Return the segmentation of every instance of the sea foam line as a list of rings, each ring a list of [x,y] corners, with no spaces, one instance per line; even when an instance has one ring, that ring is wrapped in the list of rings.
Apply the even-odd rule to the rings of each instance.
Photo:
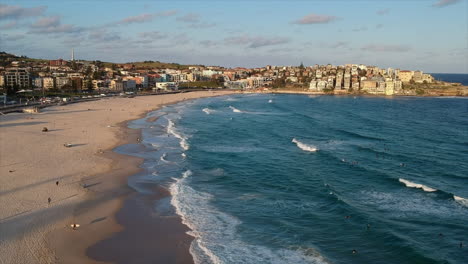
[[[184,150],[188,150],[189,149],[189,145],[187,142],[186,138],[182,136],[178,133],[176,132],[173,121],[172,120],[168,120],[167,132],[180,140],[180,145]]]
[[[411,182],[411,181],[406,180],[402,178],[399,178],[399,182],[403,183],[406,187],[413,188],[418,188],[424,190],[426,192],[434,192],[438,190],[433,188],[432,188],[425,185],[420,184]]]
[[[232,106],[229,106],[230,110],[231,108],[233,112],[238,113],[244,113],[244,112]]]
[[[292,142],[296,144],[299,148],[305,151],[311,152],[315,152],[319,149],[317,147],[312,145],[308,145],[299,141],[294,138],[293,138]]]

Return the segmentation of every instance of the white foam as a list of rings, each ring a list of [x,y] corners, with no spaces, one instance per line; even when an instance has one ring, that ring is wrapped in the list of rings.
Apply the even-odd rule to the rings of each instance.
[[[172,134],[172,135],[180,140],[180,145],[184,150],[188,150],[189,149],[189,145],[187,142],[187,138],[184,137],[177,132],[174,126],[174,125],[173,121],[168,119],[168,123],[167,130],[168,134]]]
[[[268,102],[269,103],[273,103],[273,100],[270,99]]]
[[[170,162],[165,159],[165,158],[167,155],[165,152],[160,158],[161,161],[165,163],[169,163]]]
[[[460,204],[466,207],[468,207],[468,199],[454,195],[453,196],[454,200]]]
[[[404,183],[406,187],[413,188],[418,188],[424,190],[426,192],[434,192],[438,190],[421,184],[414,183],[410,181],[400,178],[399,177],[399,182]]]
[[[213,196],[207,193],[199,192],[188,186],[187,182],[192,174],[190,170],[184,172],[182,177],[174,182],[170,187],[170,191],[172,195],[171,203],[175,208],[177,214],[181,216],[182,222],[192,230],[187,232],[195,238],[191,244],[190,251],[194,259],[194,263],[212,263],[216,264],[221,263],[278,263],[326,263],[324,259],[318,254],[311,255],[301,250],[296,250],[286,249],[274,250],[266,247],[245,243],[238,235],[238,231],[237,227],[242,221],[232,216],[217,210],[211,203]]]
[[[319,149],[316,146],[310,145],[305,144],[299,141],[294,138],[293,138],[292,142],[296,144],[299,148],[305,151],[311,152],[315,152]]]
[[[204,108],[203,110],[202,108],[202,111],[209,115],[210,114],[214,112],[214,110],[208,108]]]
[[[231,108],[233,112],[238,113],[244,113],[244,112],[232,106],[229,106],[230,110]]]

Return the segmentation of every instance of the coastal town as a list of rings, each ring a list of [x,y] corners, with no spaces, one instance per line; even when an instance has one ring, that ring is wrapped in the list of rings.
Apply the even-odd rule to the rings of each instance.
[[[97,61],[76,60],[74,49],[69,60],[58,59],[54,60],[32,59],[22,56],[20,57],[3,52],[0,53],[0,87],[2,94],[15,97],[21,94],[34,93],[41,95],[52,94],[95,94],[99,95],[145,93],[182,90],[183,89],[222,88],[249,91],[284,91],[303,92],[321,94],[362,94],[391,96],[396,95],[454,95],[463,96],[468,94],[466,87],[460,85],[435,80],[433,76],[418,70],[409,70],[390,68],[382,68],[360,64],[348,64],[337,66],[329,65],[297,66],[273,66],[269,65],[259,68],[228,68],[216,66],[188,65],[150,61],[127,63],[112,63]],[[443,89],[454,88],[450,94],[445,94]],[[3,102],[7,103],[6,97]]]

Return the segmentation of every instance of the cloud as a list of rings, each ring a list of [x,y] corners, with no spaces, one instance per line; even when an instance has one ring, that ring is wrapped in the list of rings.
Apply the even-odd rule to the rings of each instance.
[[[7,23],[0,26],[0,30],[1,29],[5,30],[12,29],[17,26],[18,23],[16,21],[12,21],[12,22]]]
[[[135,16],[131,16],[123,19],[115,23],[112,24],[117,25],[122,25],[136,23],[142,23],[149,22],[157,18],[161,17],[165,17],[172,16],[178,13],[174,10],[168,10],[170,11],[166,11],[154,13],[148,13],[142,14]]]
[[[411,47],[404,45],[395,45],[377,44],[371,44],[361,48],[361,50],[365,51],[378,52],[407,52],[411,50]]]
[[[460,0],[439,0],[439,1],[433,4],[432,6],[435,7],[440,8],[444,7],[460,2]]]
[[[38,20],[33,24],[32,23],[31,27],[36,28],[44,28],[58,26],[60,23],[60,17],[58,16],[53,16],[49,17],[45,17]]]
[[[85,29],[69,24],[61,24],[60,17],[58,16],[52,16],[48,17],[44,17],[39,19],[34,23],[30,26],[30,30],[29,33],[40,34],[63,33],[77,33],[82,31]]]
[[[195,13],[189,13],[183,16],[178,17],[176,20],[181,22],[188,23],[196,23],[200,21],[200,15]]]
[[[95,30],[89,33],[88,38],[90,40],[94,42],[98,42],[99,43],[104,42],[108,42],[121,40],[121,38],[119,34],[115,32],[109,32],[105,29],[97,29],[99,30]]]
[[[385,8],[385,9],[378,10],[376,13],[376,14],[381,15],[385,15],[389,13],[390,11],[390,9],[389,8]]]
[[[158,39],[164,39],[168,37],[169,36],[165,33],[162,33],[158,31],[153,31],[149,32],[142,32],[137,35],[142,38],[155,40]]]
[[[337,42],[329,46],[331,48],[336,49],[340,48],[344,48],[348,47],[349,43],[348,42],[340,41],[338,42]]]
[[[338,19],[337,17],[333,16],[325,15],[309,14],[298,20],[291,22],[294,24],[299,24],[303,25],[310,24],[323,24],[332,22]]]
[[[238,36],[226,38],[224,40],[225,43],[229,45],[247,45],[248,48],[260,48],[258,47],[277,45],[288,43],[290,40],[289,38],[281,37],[251,37],[247,35],[241,35],[243,36]]]
[[[205,40],[198,42],[201,43],[199,44],[205,47],[210,47],[217,46],[218,44],[217,42],[210,40]]]
[[[188,37],[186,33],[179,33],[181,34],[174,35],[172,39],[174,45],[182,45],[187,44],[191,41],[189,37]]]
[[[351,30],[354,32],[356,32],[367,31],[368,29],[368,28],[364,26],[363,26],[359,28],[355,28]]]
[[[0,40],[5,41],[14,41],[26,38],[24,34],[9,35],[3,34],[5,35],[0,35]]]
[[[0,4],[0,20],[7,19],[18,19],[27,17],[31,17],[38,16],[42,15],[47,8],[46,6],[41,6],[29,8],[22,8],[24,7],[10,5]]]
[[[216,25],[216,23],[194,23],[187,26],[190,28],[197,29],[205,28],[209,28],[217,26]]]

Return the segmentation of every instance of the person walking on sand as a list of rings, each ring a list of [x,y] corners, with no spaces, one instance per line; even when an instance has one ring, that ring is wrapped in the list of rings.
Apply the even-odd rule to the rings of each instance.
[[[48,201],[49,206],[51,202],[51,198],[49,196]]]

